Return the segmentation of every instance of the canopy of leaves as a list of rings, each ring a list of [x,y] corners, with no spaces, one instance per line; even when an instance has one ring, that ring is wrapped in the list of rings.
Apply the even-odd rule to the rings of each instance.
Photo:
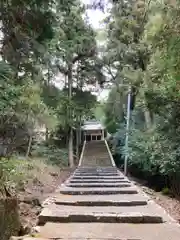
[[[112,78],[115,87],[121,84],[127,84],[135,87],[135,94],[136,98],[134,103],[135,107],[132,113],[131,120],[131,126],[129,148],[130,159],[129,163],[137,169],[146,174],[150,175],[159,174],[170,177],[178,175],[180,170],[179,145],[180,141],[179,134],[180,119],[179,110],[179,62],[179,24],[180,14],[179,1],[117,1],[112,7],[109,18],[110,22],[107,30],[108,36],[107,53],[105,57],[105,62],[109,68],[114,74]],[[111,93],[115,99],[113,94],[114,88],[113,88],[106,104],[106,109],[109,109],[106,119],[107,123],[112,122],[107,118],[111,114],[111,119],[115,119],[117,115],[122,111],[122,107],[126,99],[126,92],[123,91],[124,98],[121,99],[121,104],[120,111],[114,109],[115,103],[111,103],[112,111],[110,106]],[[122,132],[123,128],[117,131],[117,123],[121,121],[118,118],[112,125],[116,131],[116,138],[120,138],[122,146],[124,139]],[[116,145],[118,154],[126,154],[123,149],[123,146],[119,147]]]
[[[11,0],[13,1],[1,1],[0,15],[2,36],[1,54],[3,59],[0,63],[0,81],[1,101],[0,106],[1,116],[0,120],[1,142],[1,154],[6,156],[6,153],[10,155],[14,152],[22,151],[22,145],[27,151],[28,142],[32,136],[36,136],[36,130],[43,126],[48,129],[47,136],[52,132],[56,131],[56,126],[63,128],[65,136],[70,125],[74,126],[80,121],[79,118],[84,118],[87,113],[88,117],[97,99],[89,92],[83,90],[89,83],[90,79],[96,79],[97,75],[96,62],[97,56],[96,48],[95,33],[88,22],[85,16],[85,7],[79,0],[57,1],[38,0],[32,1]],[[67,81],[67,75],[71,76],[71,87],[73,87],[72,97],[69,97],[66,90],[70,90]],[[60,90],[54,83],[60,74],[62,85]],[[69,118],[68,109],[72,110],[72,119]]]

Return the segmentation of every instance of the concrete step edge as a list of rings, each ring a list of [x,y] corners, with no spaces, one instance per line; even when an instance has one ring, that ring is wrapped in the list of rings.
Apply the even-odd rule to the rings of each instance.
[[[110,189],[105,189],[105,188],[100,190],[98,189],[81,189],[75,188],[77,189],[59,189],[59,190],[61,194],[72,195],[104,195],[121,194],[136,194],[139,192],[135,189],[117,189],[117,190],[115,189],[113,190],[109,188]]]
[[[79,187],[88,188],[101,188],[99,187],[104,188],[110,188],[114,187],[123,188],[127,188],[133,186],[130,184],[115,184],[115,183],[108,185],[106,183],[102,184],[94,185],[96,184],[87,184],[89,185],[83,184],[72,184],[70,183],[65,185],[68,187],[79,188]]]
[[[127,183],[127,184],[132,182],[125,180],[113,180],[115,181],[112,180],[108,181],[102,180],[98,181],[100,180],[75,180],[71,179],[73,180],[69,180],[69,183],[89,183],[87,184],[96,183],[100,183],[104,184],[108,183],[113,184],[120,183],[124,183],[122,184],[126,183]]]
[[[80,213],[69,213],[63,212],[65,213],[58,216],[56,215],[43,215],[43,211],[39,216],[38,223],[39,225],[43,225],[47,222],[55,222],[64,223],[85,222],[91,222],[112,223],[131,223],[135,224],[156,223],[163,223],[163,220],[161,216],[155,215],[151,215],[140,213],[117,214],[109,213],[88,213],[84,214]]]
[[[94,201],[85,201],[81,200],[75,201],[68,200],[70,201],[62,200],[57,200],[55,199],[54,203],[58,205],[78,206],[95,206],[93,207],[100,206],[119,206],[123,207],[134,206],[143,206],[148,204],[149,203],[145,200],[140,200],[120,201],[109,201],[111,200],[104,201],[100,200]]]

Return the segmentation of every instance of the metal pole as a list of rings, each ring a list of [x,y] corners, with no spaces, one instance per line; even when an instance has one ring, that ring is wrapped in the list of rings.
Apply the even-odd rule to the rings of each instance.
[[[129,128],[130,118],[130,114],[131,98],[131,86],[129,86],[128,91],[128,95],[127,110],[126,125],[126,131],[125,146],[125,154],[124,169],[124,174],[127,175],[127,168],[129,153],[128,147],[129,133]]]

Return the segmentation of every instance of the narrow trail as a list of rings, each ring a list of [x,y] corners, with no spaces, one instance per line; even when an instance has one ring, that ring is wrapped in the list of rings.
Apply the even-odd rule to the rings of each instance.
[[[23,240],[27,240],[70,239],[89,239],[96,240],[100,239],[136,240],[180,240],[180,228],[176,222],[159,206],[153,201],[139,188],[126,178],[115,166],[111,154],[105,141],[99,141],[84,144],[84,151],[80,160],[80,165],[74,172],[56,191],[53,197],[46,200],[43,204],[44,208],[39,216],[39,233],[33,237],[24,237]]]

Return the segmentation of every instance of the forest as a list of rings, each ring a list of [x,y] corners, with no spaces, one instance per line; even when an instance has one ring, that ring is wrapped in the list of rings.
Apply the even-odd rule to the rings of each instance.
[[[178,52],[180,47],[179,25],[180,21],[180,0],[165,0],[161,1],[149,0],[124,0],[94,1],[89,5],[84,4],[79,0],[38,0],[28,1],[14,0],[8,1],[2,0],[0,8],[0,38],[1,42],[0,79],[0,181],[7,181],[8,175],[14,167],[13,162],[21,157],[30,159],[34,156],[45,157],[54,164],[73,167],[78,161],[81,148],[79,140],[80,127],[85,119],[100,118],[111,135],[111,146],[117,165],[122,167],[126,152],[124,146],[126,127],[127,98],[128,90],[127,86],[131,86],[131,113],[129,137],[129,151],[128,168],[130,173],[136,177],[146,179],[151,184],[161,190],[166,187],[175,195],[179,195],[180,186],[179,182],[180,172],[180,94],[179,89],[180,73],[179,66],[180,60]],[[93,29],[86,12],[89,8],[105,11],[103,34],[99,34],[99,29]],[[96,95],[92,93],[97,85],[102,89],[109,88],[109,94],[108,99],[98,103]],[[43,127],[45,139],[39,143],[37,134]],[[103,39],[104,44],[98,44]]]
[[[127,87],[122,85],[131,85],[131,113],[129,145],[129,170],[135,177],[146,179],[150,185],[155,186],[156,190],[168,189],[175,195],[179,195],[180,186],[179,183],[180,170],[179,125],[180,121],[179,111],[180,107],[179,102],[179,56],[178,52],[180,47],[179,28],[180,6],[178,1],[155,1],[114,1],[107,22],[107,46],[104,52],[104,56],[106,68],[110,73],[112,78],[113,86],[110,92],[107,102],[103,103],[106,127],[113,135],[114,154],[119,165],[123,165],[123,158],[126,153],[124,148],[126,116],[127,94]]]

